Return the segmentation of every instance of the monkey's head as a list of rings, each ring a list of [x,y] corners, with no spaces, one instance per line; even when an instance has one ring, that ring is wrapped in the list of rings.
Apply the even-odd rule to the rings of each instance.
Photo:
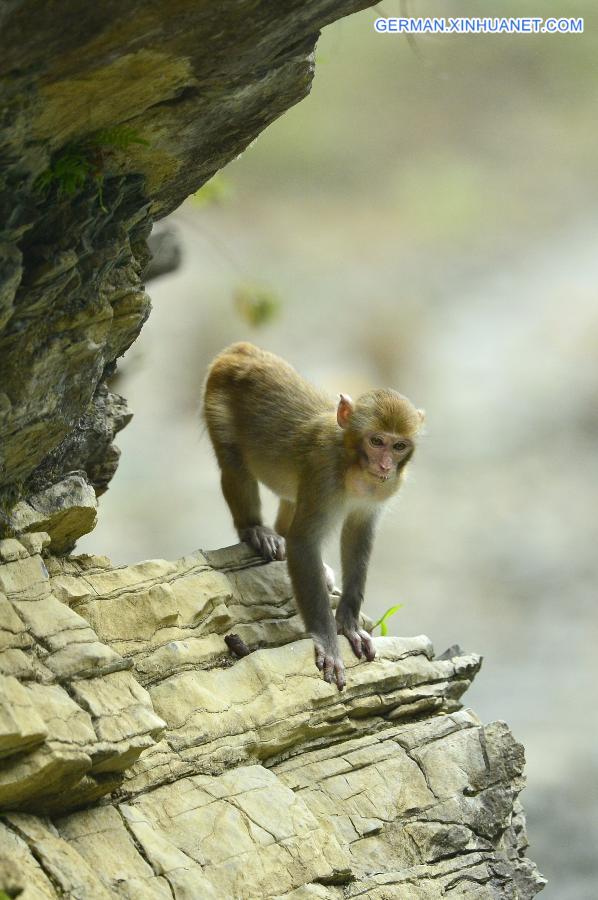
[[[408,399],[395,391],[383,389],[365,393],[355,403],[347,394],[341,394],[337,409],[337,422],[345,433],[345,445],[354,456],[361,469],[374,480],[385,482],[397,477],[412,455],[415,447],[415,438],[423,423],[425,416],[424,411],[415,408]]]

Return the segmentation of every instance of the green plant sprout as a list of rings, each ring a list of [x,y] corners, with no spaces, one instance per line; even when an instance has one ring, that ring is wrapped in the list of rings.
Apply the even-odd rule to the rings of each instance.
[[[372,632],[376,627],[380,626],[380,634],[385,637],[388,633],[388,628],[386,621],[403,607],[404,604],[398,604],[387,609],[376,623],[372,627]]]

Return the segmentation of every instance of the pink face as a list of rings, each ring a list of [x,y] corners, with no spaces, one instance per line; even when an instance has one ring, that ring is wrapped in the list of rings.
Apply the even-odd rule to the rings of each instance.
[[[361,464],[363,469],[381,481],[386,481],[396,475],[398,465],[409,456],[413,448],[412,442],[407,438],[383,432],[374,432],[365,435],[363,439]]]

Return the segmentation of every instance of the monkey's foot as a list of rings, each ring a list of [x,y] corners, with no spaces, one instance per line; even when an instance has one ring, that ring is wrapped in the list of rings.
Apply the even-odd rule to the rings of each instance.
[[[333,569],[328,565],[324,562],[324,575],[326,583],[327,588],[330,594],[337,591],[335,580],[335,574]]]
[[[265,561],[282,560],[286,559],[286,543],[284,538],[268,527],[259,525],[258,525],[239,530],[239,536],[242,541],[250,545]]]
[[[345,671],[343,662],[338,649],[327,649],[324,644],[318,639],[314,638],[315,654],[315,660],[317,668],[323,672],[324,680],[330,683],[336,683],[339,691],[343,690],[345,686]]]
[[[349,641],[355,655],[360,659],[364,657],[369,661],[375,660],[376,652],[371,635],[366,631],[359,627],[353,615],[345,616],[341,606],[339,606],[336,617],[337,625],[337,632],[345,636]]]

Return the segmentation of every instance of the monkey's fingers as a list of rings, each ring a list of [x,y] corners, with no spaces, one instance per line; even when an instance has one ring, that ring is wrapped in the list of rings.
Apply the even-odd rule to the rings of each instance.
[[[317,667],[321,672],[324,668],[325,654],[323,647],[319,644],[315,644],[315,662]]]
[[[376,655],[376,652],[373,641],[369,633],[363,629],[355,628],[342,628],[338,631],[345,636],[349,641],[353,651],[357,658],[361,660],[364,656],[369,661],[373,661]]]
[[[272,561],[276,558],[277,550],[275,541],[273,536],[269,535],[264,536],[262,544],[262,554],[264,558],[268,561]]]
[[[250,545],[266,562],[270,562],[276,559],[284,559],[286,555],[286,545],[283,538],[270,529],[263,526],[252,526],[240,532],[241,539]]]
[[[366,631],[362,629],[359,629],[359,636],[361,639],[361,646],[367,660],[372,661],[375,659],[376,651],[371,635]]]
[[[323,672],[325,681],[329,683],[336,683],[339,691],[343,690],[346,683],[344,665],[341,658],[325,651],[324,647],[321,644],[315,643],[315,660],[317,668]]]
[[[336,683],[339,691],[343,690],[345,686],[345,674],[344,665],[340,657],[335,657],[327,653],[324,660],[324,666],[323,670],[324,676],[324,680],[329,683]]]
[[[272,561],[276,559],[277,551],[277,547],[275,535],[267,532],[262,532],[259,537],[261,546],[260,551],[263,558],[267,561]]]
[[[343,690],[345,686],[346,682],[345,677],[345,672],[344,665],[340,657],[334,660],[334,673],[337,686],[339,692]]]
[[[286,558],[286,544],[284,539],[272,530],[261,527],[262,528],[256,529],[256,535],[258,543],[258,551],[266,561],[283,560]]]
[[[244,530],[241,534],[241,539],[246,543],[260,556],[268,561],[267,551],[261,531],[258,527],[252,527]]]
[[[343,632],[349,641],[354,653],[358,659],[361,659],[363,655],[362,645],[362,641],[360,636],[357,631],[349,631],[347,632]]]

